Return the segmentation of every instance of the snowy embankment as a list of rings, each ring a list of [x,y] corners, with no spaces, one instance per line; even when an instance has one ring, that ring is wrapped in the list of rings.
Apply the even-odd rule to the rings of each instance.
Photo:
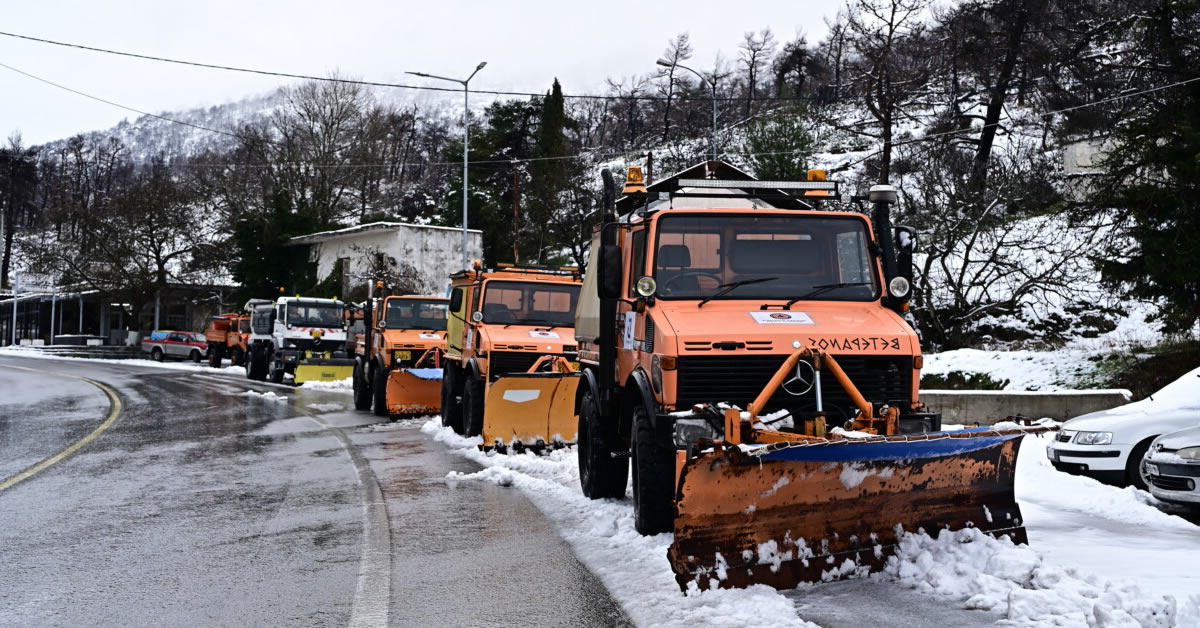
[[[1115,488],[1057,472],[1045,461],[1045,438],[1027,437],[1018,462],[1017,492],[1032,546],[1018,546],[968,530],[932,538],[922,534],[908,534],[885,570],[870,577],[971,609],[989,610],[1019,626],[1200,626],[1200,552],[1200,530],[1186,521],[1156,510],[1148,493]],[[550,518],[584,564],[597,574],[637,624],[649,626],[812,626],[797,615],[793,600],[765,586],[681,595],[666,558],[670,534],[642,537],[634,531],[629,500],[590,500],[580,493],[575,450],[556,450],[545,456],[485,454],[477,449],[480,439],[464,439],[430,418],[421,430],[485,468],[472,474],[450,473],[446,482],[485,481],[522,490]]]

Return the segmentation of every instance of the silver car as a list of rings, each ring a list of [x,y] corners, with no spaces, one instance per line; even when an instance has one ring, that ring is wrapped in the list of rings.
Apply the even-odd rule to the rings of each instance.
[[[1200,427],[1194,427],[1158,436],[1152,443],[1144,460],[1143,469],[1148,481],[1148,489],[1158,499],[1169,502],[1184,503],[1200,508]]]

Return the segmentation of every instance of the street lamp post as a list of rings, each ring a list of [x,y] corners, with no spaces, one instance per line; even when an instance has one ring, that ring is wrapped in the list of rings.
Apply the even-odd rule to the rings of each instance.
[[[462,251],[463,269],[469,268],[468,250],[468,182],[469,144],[469,81],[481,70],[486,66],[487,62],[480,62],[473,72],[464,80],[445,77],[419,72],[405,72],[408,74],[426,78],[448,81],[461,84],[464,89],[464,110],[463,171],[463,206],[462,229]]]
[[[712,160],[717,160],[717,145],[716,140],[717,118],[717,99],[715,78],[711,79],[705,76],[701,73],[689,67],[660,58],[656,61],[657,65],[665,67],[676,67],[688,70],[700,78],[703,82],[708,84],[711,90],[712,112],[711,142]]]

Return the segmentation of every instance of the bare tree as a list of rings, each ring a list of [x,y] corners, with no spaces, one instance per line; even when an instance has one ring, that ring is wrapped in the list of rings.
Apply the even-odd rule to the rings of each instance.
[[[669,137],[673,97],[675,96],[675,78],[678,64],[691,58],[693,53],[688,32],[683,32],[668,42],[668,45],[661,58],[672,63],[669,67],[661,67],[658,72],[658,78],[666,80],[659,81],[659,92],[665,99],[663,107],[663,129],[661,141],[666,142]]]
[[[753,103],[757,93],[758,84],[762,73],[769,64],[777,43],[772,32],[769,28],[765,28],[757,33],[745,31],[742,43],[739,47],[739,59],[747,78],[747,84],[745,114],[747,118],[753,115]]]

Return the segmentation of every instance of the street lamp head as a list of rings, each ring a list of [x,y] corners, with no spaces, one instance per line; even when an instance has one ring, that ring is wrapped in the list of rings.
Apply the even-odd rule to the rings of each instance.
[[[428,78],[431,76],[427,74],[422,72],[405,71],[406,75],[407,74]]]
[[[479,63],[475,71],[478,72],[478,71],[483,69],[487,64],[487,63],[488,62],[484,61]]]
[[[661,59],[656,60],[656,64],[660,66],[667,67],[673,67],[675,64],[665,59],[659,58]]]

